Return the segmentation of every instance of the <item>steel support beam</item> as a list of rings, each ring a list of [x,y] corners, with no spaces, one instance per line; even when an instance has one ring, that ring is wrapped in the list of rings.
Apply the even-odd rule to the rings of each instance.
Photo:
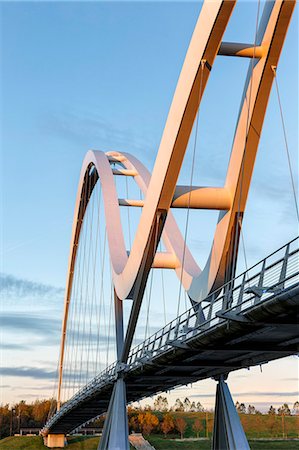
[[[212,450],[250,450],[250,448],[244,431],[242,426],[227,384],[225,382],[222,374],[219,378],[217,387],[216,398],[215,417],[214,424]]]
[[[129,450],[128,429],[128,425],[126,405],[126,387],[123,379],[119,378],[116,382],[113,391],[109,405],[102,436],[97,450]]]
[[[128,427],[128,423],[126,405],[126,386],[120,370],[118,370],[118,377],[115,383],[110,400],[102,436],[97,450],[129,450]],[[124,342],[123,317],[123,304],[115,292],[114,295],[115,317],[116,337],[117,355],[119,367],[121,367],[120,363]]]

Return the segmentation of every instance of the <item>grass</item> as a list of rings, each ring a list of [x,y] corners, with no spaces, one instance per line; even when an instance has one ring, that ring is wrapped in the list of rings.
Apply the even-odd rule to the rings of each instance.
[[[44,450],[48,447],[43,446],[43,439],[38,436],[26,437],[28,436],[13,436],[0,440],[0,450]],[[66,448],[69,450],[97,450],[99,441],[99,437],[85,436],[72,436],[68,438],[68,445]],[[130,449],[133,450],[133,447],[130,446]]]
[[[152,436],[146,439],[154,446],[156,450],[211,450],[211,440],[189,441],[182,440],[182,443],[178,440],[170,440],[166,439],[156,436]],[[299,446],[299,441],[273,441],[265,440],[263,441],[249,441],[250,449],[253,450],[298,450]]]
[[[211,440],[189,441],[182,440],[184,441],[165,439],[158,436],[152,436],[146,439],[158,450],[211,450]],[[43,443],[42,438],[37,436],[31,437],[21,436],[23,437],[10,437],[0,440],[0,450],[45,450]],[[298,450],[299,446],[299,441],[294,441],[260,440],[258,441],[249,441],[251,450]],[[70,450],[97,450],[99,438],[97,437],[74,436],[76,437],[69,437],[67,449]]]
[[[37,436],[31,437],[21,436],[23,437],[9,437],[4,439],[0,441],[0,450],[45,450],[46,447],[43,444],[43,439]],[[93,450],[98,448],[99,437],[93,437],[77,436],[68,438],[68,444],[67,449],[72,450]]]

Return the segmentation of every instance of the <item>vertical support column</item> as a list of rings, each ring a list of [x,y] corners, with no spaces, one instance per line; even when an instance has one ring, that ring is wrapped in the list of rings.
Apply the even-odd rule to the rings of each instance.
[[[123,323],[123,305],[121,301],[114,292],[115,319],[116,331],[116,342],[117,350],[118,368],[117,377],[110,400],[102,436],[97,450],[129,450],[128,427],[128,423],[126,405],[126,388],[122,373],[122,365],[120,361],[122,353],[124,340]]]
[[[212,450],[250,450],[248,442],[237,412],[233,402],[233,400],[228,387],[224,380],[225,379],[222,374],[217,380],[218,382],[216,396],[215,418],[214,423],[213,437]]]

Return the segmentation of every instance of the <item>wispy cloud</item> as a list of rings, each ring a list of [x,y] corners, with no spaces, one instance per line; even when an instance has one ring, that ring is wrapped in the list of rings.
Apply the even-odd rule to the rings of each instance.
[[[1,319],[1,325],[2,329],[16,329],[25,331],[29,331],[35,334],[39,333],[39,335],[50,336],[54,335],[56,336],[59,331],[61,327],[61,321],[57,319],[41,317],[39,315],[35,315],[17,314],[3,313]]]
[[[291,397],[298,396],[299,392],[297,391],[292,391],[278,392],[273,391],[263,392],[256,391],[253,391],[249,392],[234,392],[231,394],[235,397],[252,397],[250,396],[262,397],[266,396],[267,397]],[[207,393],[203,394],[197,394],[191,395],[188,397],[193,398],[208,398],[215,397],[215,393]]]
[[[133,129],[117,126],[103,118],[98,113],[91,110],[82,111],[76,110],[60,112],[52,112],[43,117],[41,124],[42,130],[53,136],[57,136],[73,143],[89,147],[96,147],[100,146],[102,150],[108,149],[132,151],[142,152],[145,158],[152,157],[152,152],[147,152],[147,150],[152,149],[154,144],[149,137]]]
[[[45,379],[50,380],[55,378],[56,376],[56,371],[50,371],[46,369],[40,368],[21,366],[23,367],[1,367],[0,370],[0,374],[4,376],[23,377],[28,378],[41,379]]]
[[[61,338],[61,320],[52,318],[48,318],[37,314],[35,315],[12,313],[3,313],[0,320],[2,332],[6,331],[19,334],[22,331],[22,343],[14,342],[2,342],[2,350],[27,350],[34,349],[38,346],[58,346]],[[75,326],[72,331],[68,331],[68,343],[73,346],[77,344],[77,342],[85,342],[93,348],[96,346],[100,349],[106,348],[108,339],[108,336],[99,332],[94,330],[90,333],[87,331],[82,332],[82,327],[78,330]],[[110,336],[110,346],[112,341],[113,336]],[[32,336],[34,336],[34,340],[33,342]]]
[[[14,343],[1,343],[1,346],[2,350],[29,350],[30,348],[30,346],[29,345]]]
[[[11,298],[12,297],[18,298],[31,297],[37,297],[42,298],[58,296],[63,296],[64,289],[52,286],[15,277],[15,276],[3,273],[0,273],[0,295]]]

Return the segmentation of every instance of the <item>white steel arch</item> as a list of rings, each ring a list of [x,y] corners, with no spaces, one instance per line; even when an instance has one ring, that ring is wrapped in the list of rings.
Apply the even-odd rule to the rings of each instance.
[[[90,195],[98,177],[102,187],[110,255],[112,266],[114,287],[118,299],[133,298],[133,303],[121,359],[126,362],[138,316],[148,275],[152,267],[173,268],[180,277],[183,270],[182,283],[192,301],[199,301],[234,275],[234,264],[243,214],[245,207],[265,113],[276,68],[295,4],[293,0],[277,0],[267,2],[259,28],[255,45],[226,43],[220,43],[236,1],[205,1],[193,34],[166,123],[152,176],[136,158],[128,154],[113,152],[107,154],[97,151],[88,152],[82,166],[75,209],[67,283],[60,355],[58,397],[59,406],[63,368],[64,348],[68,315],[77,250],[83,218]],[[245,86],[225,184],[220,188],[190,188],[176,185],[195,117],[216,55],[252,57]],[[185,243],[170,212],[170,207],[188,207],[196,208],[220,209],[219,216],[210,255],[203,271],[199,268],[187,247],[183,264],[182,254]],[[126,251],[120,220],[119,201],[112,176],[117,175],[132,176],[146,196],[137,232],[129,256]],[[156,254],[157,247],[161,234],[167,249],[167,254]],[[112,169],[110,162],[116,162],[123,167],[118,170]],[[89,191],[88,198],[81,195]]]

